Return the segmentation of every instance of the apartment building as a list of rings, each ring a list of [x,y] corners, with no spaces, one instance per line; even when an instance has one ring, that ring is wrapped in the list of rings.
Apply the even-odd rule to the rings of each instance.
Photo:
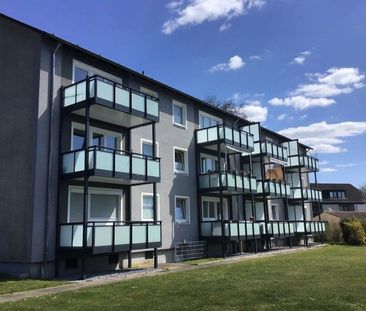
[[[155,267],[161,262],[176,260],[177,246],[203,240],[209,256],[229,256],[237,253],[265,251],[277,247],[307,245],[314,235],[323,233],[325,227],[322,221],[312,221],[313,209],[322,198],[316,187],[310,187],[309,175],[318,172],[318,160],[311,156],[309,147],[241,118],[64,40],[0,14],[0,66],[1,70],[0,97],[0,144],[0,271],[26,276],[85,275],[90,272],[131,267],[134,261],[152,259]]]

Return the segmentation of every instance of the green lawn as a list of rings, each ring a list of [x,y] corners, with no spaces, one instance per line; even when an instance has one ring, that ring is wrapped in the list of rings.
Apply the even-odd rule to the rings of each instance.
[[[25,291],[34,289],[50,287],[59,285],[67,283],[68,282],[60,281],[47,280],[27,279],[16,279],[4,274],[0,274],[0,295],[9,293]]]
[[[125,310],[258,310],[366,310],[366,247],[328,246],[323,248],[273,257],[262,258],[219,266],[176,273],[164,274],[154,277],[124,281],[110,285],[92,288],[13,303],[0,305],[0,309],[55,310],[104,310],[108,309]]]

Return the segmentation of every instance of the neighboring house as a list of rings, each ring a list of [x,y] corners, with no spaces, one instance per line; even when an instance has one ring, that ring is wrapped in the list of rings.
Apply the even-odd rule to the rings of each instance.
[[[194,241],[206,241],[209,255],[227,256],[236,253],[269,250],[274,246],[306,245],[311,236],[324,231],[324,222],[312,221],[313,202],[321,202],[321,193],[309,184],[309,175],[318,172],[318,160],[311,156],[309,147],[220,109],[162,83],[52,35],[0,14],[0,108],[0,270],[24,276],[51,276],[115,269],[119,267],[131,267],[133,260],[154,259],[154,267],[160,262],[174,261],[178,243]]]
[[[363,195],[362,191],[350,184],[332,183],[318,183],[316,187],[322,192],[323,200],[321,204],[323,212],[352,211],[362,211],[366,212],[366,201]],[[313,184],[314,188],[316,186]]]

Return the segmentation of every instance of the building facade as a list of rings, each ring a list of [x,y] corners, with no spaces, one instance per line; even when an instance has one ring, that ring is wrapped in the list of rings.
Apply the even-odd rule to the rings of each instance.
[[[236,253],[264,251],[281,246],[307,245],[312,237],[324,231],[324,222],[312,220],[313,210],[321,200],[321,193],[309,183],[309,175],[318,172],[318,160],[311,156],[309,147],[248,121],[54,36],[0,14],[0,33],[3,43],[0,47],[1,88],[0,141],[0,212],[0,270],[18,275],[47,277],[96,271],[130,267],[134,260],[153,259],[154,267],[160,262],[175,261],[179,246],[203,240],[209,256],[228,256]]]

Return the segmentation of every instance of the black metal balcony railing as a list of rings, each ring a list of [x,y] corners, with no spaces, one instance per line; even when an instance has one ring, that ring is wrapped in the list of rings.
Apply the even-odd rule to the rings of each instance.
[[[64,88],[63,93],[63,107],[70,110],[82,108],[85,103],[87,95],[87,80],[89,85],[89,95],[91,103],[106,106],[120,111],[138,116],[153,121],[159,121],[159,99],[147,94],[107,79],[96,75],[89,78],[70,85]]]
[[[275,144],[272,142],[266,140],[262,140],[254,143],[254,147],[253,156],[258,155],[266,155],[271,157],[282,161],[287,162],[288,156],[288,154],[287,147],[281,145]]]
[[[220,172],[216,171],[211,171],[206,173],[199,175],[199,187],[201,190],[212,191],[218,191],[220,188],[220,186],[225,190],[229,191],[247,193],[257,193],[257,182],[255,178],[246,174],[242,172],[236,171],[224,171]]]
[[[297,155],[293,156],[289,156],[288,159],[287,167],[289,168],[298,167],[302,167],[306,169],[306,171],[311,172],[315,172],[319,171],[319,168],[318,159],[312,156],[306,155]]]
[[[220,142],[232,145],[244,151],[251,152],[254,150],[254,140],[253,135],[249,133],[242,130],[236,129],[230,125],[221,124],[196,130],[197,144],[210,144]]]
[[[312,202],[322,201],[322,192],[319,190],[306,187],[300,188],[302,187],[292,187],[291,190],[292,193],[291,198],[297,200],[303,199],[307,201],[314,201]]]
[[[87,242],[86,247],[91,250],[94,254],[101,253],[106,253],[128,251],[135,249],[143,249],[160,247],[162,242],[161,221],[146,221],[142,222],[130,221],[95,221],[91,222],[87,222],[86,228]],[[59,247],[66,249],[82,249],[83,245],[83,222],[75,222],[73,223],[66,223],[60,224],[60,230]]]
[[[275,181],[267,180],[263,182],[264,184],[264,188],[262,182],[263,181],[258,181],[258,182],[257,194],[265,194],[272,197],[280,197],[282,198],[291,197],[292,193],[291,192],[290,185],[287,183],[279,181]]]
[[[220,220],[214,220],[210,221],[201,221],[201,235],[205,238],[221,238],[223,237],[234,240],[243,239],[250,239],[259,238],[267,235],[275,237],[289,237],[298,234],[304,234],[306,229],[306,234],[320,234],[325,232],[325,222],[319,221],[308,221],[290,220],[286,221],[272,220],[267,222],[263,221],[226,220],[223,221],[224,233],[222,235],[222,224]]]
[[[124,179],[151,181],[160,181],[160,158],[140,154],[126,151],[96,146],[92,146],[88,148],[89,158],[88,168],[91,175],[96,175],[106,177],[112,177]],[[62,171],[63,175],[70,176],[79,175],[83,173],[85,169],[85,149],[79,149],[71,151],[62,154]]]

